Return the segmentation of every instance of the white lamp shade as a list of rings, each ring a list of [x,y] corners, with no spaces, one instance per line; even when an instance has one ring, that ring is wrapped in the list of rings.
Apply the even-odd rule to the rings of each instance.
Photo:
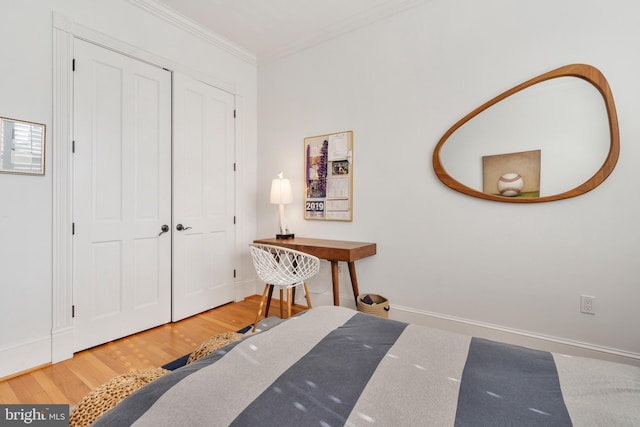
[[[292,194],[291,185],[289,179],[281,178],[277,178],[272,180],[270,199],[270,204],[290,204],[292,201]]]

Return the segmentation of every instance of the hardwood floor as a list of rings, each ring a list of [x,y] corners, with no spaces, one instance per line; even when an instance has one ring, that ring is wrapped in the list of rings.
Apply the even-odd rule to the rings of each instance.
[[[76,353],[72,359],[53,364],[13,377],[0,380],[0,404],[67,404],[74,405],[91,390],[115,376],[132,370],[158,367],[193,351],[198,345],[211,336],[222,332],[236,331],[254,322],[261,296],[255,295],[237,303],[231,303],[188,318],[179,322],[166,324],[143,332]],[[271,305],[269,315],[279,317],[279,301],[274,298]],[[293,306],[292,313],[303,311],[305,306]]]

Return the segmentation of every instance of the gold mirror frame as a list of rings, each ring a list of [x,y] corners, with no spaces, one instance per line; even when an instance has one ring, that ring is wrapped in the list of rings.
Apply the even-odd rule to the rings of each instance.
[[[612,93],[609,85],[603,74],[595,67],[584,64],[571,64],[551,71],[529,80],[509,90],[480,106],[464,117],[450,128],[439,141],[434,150],[432,161],[434,170],[440,181],[452,189],[467,195],[493,201],[516,203],[532,203],[554,201],[579,196],[595,188],[607,179],[613,170],[617,162],[620,150],[618,121]],[[454,132],[477,115],[506,98],[536,84],[559,77],[575,77],[583,79],[590,83],[597,89],[604,99],[609,127],[610,141],[609,152],[603,164],[593,176],[576,188],[557,194],[535,198],[514,198],[495,195],[476,190],[461,183],[449,175],[442,164],[440,157],[440,151],[447,140]]]

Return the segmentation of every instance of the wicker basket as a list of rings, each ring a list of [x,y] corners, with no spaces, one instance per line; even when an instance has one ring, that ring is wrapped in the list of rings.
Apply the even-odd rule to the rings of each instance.
[[[375,315],[381,317],[388,318],[388,313],[390,309],[388,299],[382,296],[374,294],[364,294],[362,295],[358,295],[357,300],[357,310],[364,313]],[[362,299],[368,295],[375,304],[368,304],[363,302]]]

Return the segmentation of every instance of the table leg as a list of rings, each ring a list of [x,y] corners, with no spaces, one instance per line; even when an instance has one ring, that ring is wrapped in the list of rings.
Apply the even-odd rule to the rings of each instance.
[[[268,294],[266,305],[265,317],[268,317],[272,296],[274,288],[274,285],[269,285],[269,289]]]
[[[338,261],[331,260],[332,283],[333,285],[333,294],[334,306],[340,306],[339,299],[339,272]]]
[[[284,303],[283,296],[283,290],[284,289],[280,288],[280,318],[283,319],[284,319],[283,310]]]
[[[357,278],[355,266],[355,262],[353,261],[349,261],[348,264],[349,272],[355,301],[357,307],[357,298],[359,294],[359,292]]]

